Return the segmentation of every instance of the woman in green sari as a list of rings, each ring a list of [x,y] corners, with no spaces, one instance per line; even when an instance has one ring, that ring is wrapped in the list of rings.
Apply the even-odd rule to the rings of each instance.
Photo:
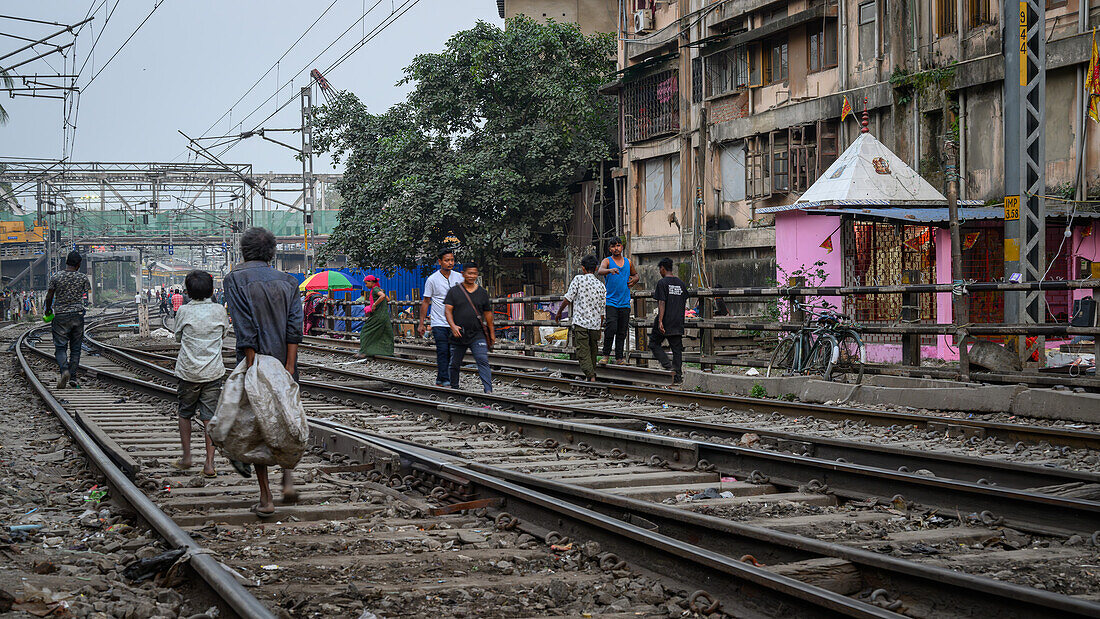
[[[364,278],[364,285],[367,289],[361,298],[365,305],[364,310],[364,319],[360,334],[360,350],[356,357],[363,358],[381,355],[392,356],[394,352],[393,333],[388,298],[380,288],[378,278],[373,275],[369,275]]]

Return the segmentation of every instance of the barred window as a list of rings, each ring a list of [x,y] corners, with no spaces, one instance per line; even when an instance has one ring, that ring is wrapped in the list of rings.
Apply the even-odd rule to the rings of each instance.
[[[939,37],[944,37],[956,34],[957,23],[956,18],[957,0],[935,0],[936,13],[935,18],[936,32]]]
[[[679,130],[679,95],[678,72],[674,69],[659,72],[625,84],[623,88],[622,103],[625,137],[628,142],[642,141],[656,136],[675,132]]]
[[[739,46],[734,49],[719,53],[706,57],[706,97],[715,96],[740,90],[748,86],[748,58],[745,46]]]

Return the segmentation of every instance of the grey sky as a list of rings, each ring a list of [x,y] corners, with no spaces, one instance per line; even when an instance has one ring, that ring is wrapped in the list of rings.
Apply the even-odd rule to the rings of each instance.
[[[185,141],[177,129],[196,137],[203,132],[235,102],[323,12],[332,0],[166,0],[100,76],[81,94],[72,161],[186,161]],[[420,0],[411,9],[326,77],[337,90],[348,89],[357,94],[373,111],[381,111],[403,98],[407,89],[394,86],[414,54],[439,50],[449,36],[482,20],[501,25],[494,0]],[[377,4],[371,13],[310,67],[323,70],[406,0],[336,0],[336,4],[286,57],[268,76],[232,111],[232,132],[243,117],[269,97],[368,9]],[[0,127],[0,156],[58,158],[62,151],[62,102],[54,99],[4,98],[1,104],[11,116],[8,124]],[[78,83],[82,88],[155,5],[153,0],[121,0]],[[73,24],[102,0],[0,0],[0,13]],[[223,160],[253,164],[256,172],[301,170],[291,151],[253,137],[230,150]],[[77,40],[76,55],[79,68],[115,0],[106,0],[105,7]],[[52,33],[57,27],[0,19],[0,32],[35,38]],[[63,72],[63,59],[57,54],[15,70],[18,74]],[[291,127],[300,123],[299,105],[291,103],[264,126]],[[308,68],[277,97],[279,105],[298,95],[308,77]],[[250,129],[277,108],[273,98],[245,122]],[[22,41],[0,36],[0,56],[23,45]],[[332,171],[327,155],[317,162],[317,172]],[[230,133],[228,117],[210,135]],[[283,134],[286,142],[301,144],[297,134]]]

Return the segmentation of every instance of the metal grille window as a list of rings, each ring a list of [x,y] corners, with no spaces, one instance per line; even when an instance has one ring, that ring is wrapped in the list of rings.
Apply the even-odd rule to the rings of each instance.
[[[745,47],[741,46],[734,49],[706,57],[706,96],[714,96],[743,89],[748,85],[748,59]]]
[[[972,28],[993,22],[993,16],[991,12],[990,0],[968,0],[968,26]]]
[[[765,67],[766,77],[766,82],[771,83],[776,83],[784,81],[788,78],[788,43],[786,39],[772,41],[770,45],[770,54],[766,57],[767,62]]]
[[[679,130],[679,121],[678,98],[679,93],[678,74],[677,70],[666,70],[642,78],[624,85],[622,99],[625,138],[629,142],[637,142],[656,136],[675,132]]]
[[[767,135],[749,137],[746,141],[747,151],[745,162],[746,172],[746,197],[753,199],[762,199],[772,196],[772,188],[770,166],[770,143]]]
[[[961,229],[962,267],[964,279],[986,282],[1000,280],[1004,275],[1003,244],[1004,240],[1003,223],[988,221],[971,222]],[[970,294],[969,309],[969,320],[973,323],[1000,323],[1004,321],[1004,292],[974,292]]]
[[[844,273],[845,285],[901,285],[903,271],[913,270],[922,272],[923,281],[935,282],[935,228],[927,225],[907,225],[873,222],[848,221],[844,224]],[[858,322],[893,322],[901,317],[902,295],[855,295],[845,299],[845,310]],[[920,316],[921,321],[934,321],[936,317],[934,294],[919,294]]]
[[[942,37],[956,34],[956,30],[957,24],[956,20],[957,0],[935,0],[934,6],[936,10],[935,19],[936,32],[938,36]]]
[[[693,103],[700,103],[703,99],[703,57],[692,58],[692,99]]]
[[[826,18],[823,22],[809,28],[809,71],[814,72],[838,66],[838,45],[837,20]]]
[[[789,169],[788,133],[786,130],[771,132],[772,174],[772,183],[775,191],[789,191],[790,174]]]

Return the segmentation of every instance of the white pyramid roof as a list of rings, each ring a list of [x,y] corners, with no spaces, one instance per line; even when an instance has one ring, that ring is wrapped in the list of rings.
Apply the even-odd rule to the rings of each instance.
[[[946,198],[901,159],[869,133],[863,132],[794,204],[799,207],[821,204],[841,204],[896,205],[917,204],[930,205],[945,204]]]

